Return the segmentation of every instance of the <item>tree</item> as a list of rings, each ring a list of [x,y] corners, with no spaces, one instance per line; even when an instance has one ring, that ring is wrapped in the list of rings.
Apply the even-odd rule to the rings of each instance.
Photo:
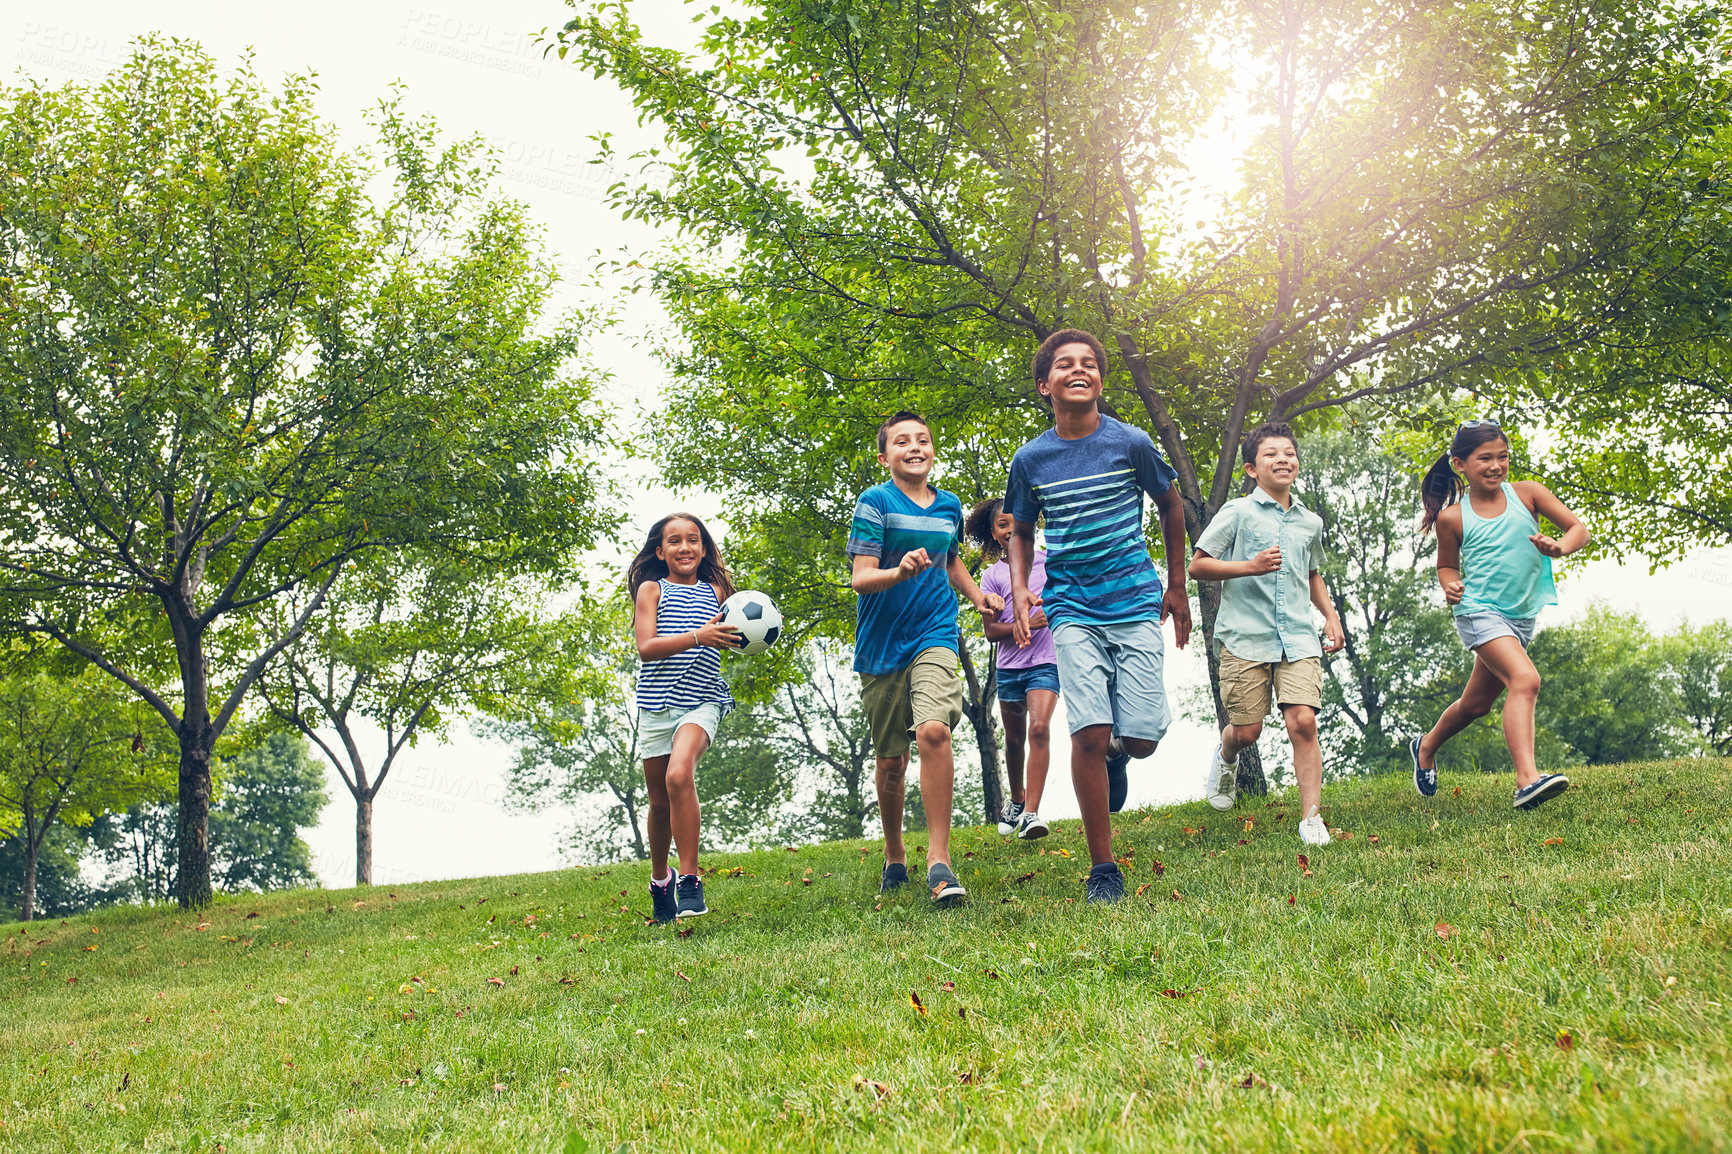
[[[1420,464],[1390,442],[1392,430],[1349,410],[1347,427],[1305,436],[1301,449],[1300,500],[1324,520],[1324,579],[1344,628],[1345,648],[1325,660],[1328,670],[1318,724],[1332,772],[1375,773],[1407,767],[1407,738],[1428,729],[1448,700],[1438,698],[1436,682],[1460,661],[1460,649],[1449,610],[1444,607],[1434,575],[1435,542],[1414,534]]]
[[[1732,621],[1721,619],[1696,628],[1686,623],[1662,642],[1665,662],[1675,683],[1681,717],[1685,724],[1697,734],[1706,750],[1721,757],[1732,757]]]
[[[35,915],[46,918],[62,917],[122,901],[127,895],[126,889],[93,881],[85,876],[84,862],[88,853],[106,834],[111,818],[98,818],[89,828],[75,829],[62,822],[51,827],[36,852],[33,903]],[[28,857],[26,839],[20,835],[0,841],[0,906],[20,908]]]
[[[12,674],[0,680],[0,829],[17,838],[23,858],[18,901],[21,922],[35,917],[38,861],[51,832],[61,823],[77,828],[87,827],[99,816],[165,792],[168,781],[160,729],[139,707],[125,700],[114,685],[93,671],[70,677],[39,671]]]
[[[322,775],[300,736],[250,724],[235,743],[240,751],[219,758],[210,817],[210,855],[216,880],[229,892],[274,890],[317,884],[309,849],[300,832],[314,825],[328,800]],[[141,902],[165,901],[176,895],[179,826],[173,806],[148,802],[105,818],[97,843],[118,888]]]
[[[1541,630],[1528,650],[1543,683],[1535,722],[1560,737],[1590,765],[1650,760],[1675,756],[1691,750],[1694,738],[1682,724],[1677,686],[1666,674],[1664,649],[1637,613],[1617,611],[1603,602],[1594,604],[1580,620]]]
[[[418,547],[544,568],[588,544],[609,521],[584,453],[599,437],[587,382],[561,373],[579,344],[575,319],[538,331],[555,276],[519,206],[481,200],[489,179],[474,139],[437,152],[432,127],[383,104],[376,117],[385,165],[339,150],[336,129],[316,119],[312,77],[292,77],[272,92],[244,65],[229,79],[194,45],[148,39],[100,86],[0,88],[0,171],[9,173],[0,240],[0,597],[8,598],[7,626],[49,636],[119,680],[162,716],[179,743],[176,882],[181,903],[200,907],[211,895],[208,819],[217,743],[268,664],[306,628],[345,569],[362,556]],[[291,596],[300,611],[267,638],[261,618]],[[391,191],[381,203],[366,193],[376,173]]]
[[[1708,64],[1712,6],[1539,0],[1443,8],[1397,0],[1354,6],[1262,0],[1219,6],[1103,0],[982,4],[777,1],[708,18],[696,58],[647,45],[620,3],[588,5],[565,29],[560,46],[621,86],[668,140],[642,157],[657,179],[615,189],[624,213],[671,227],[685,242],[645,264],[678,329],[667,356],[678,381],[661,416],[667,477],[726,490],[735,527],[759,541],[829,547],[787,553],[787,590],[823,587],[800,562],[835,563],[837,507],[869,473],[871,428],[904,404],[928,411],[943,445],[989,442],[992,465],[1046,424],[1023,365],[1039,338],[1069,324],[1097,330],[1122,359],[1106,390],[1112,412],[1147,426],[1175,467],[1193,540],[1235,490],[1236,449],[1243,432],[1260,419],[1312,419],[1362,397],[1414,405],[1451,390],[1525,387],[1539,365],[1606,333],[1607,323],[1693,275],[1690,245],[1643,278],[1611,275],[1666,238],[1692,206],[1652,191],[1695,167],[1680,145],[1722,123],[1725,84]],[[1211,195],[1195,187],[1186,147],[1242,132],[1236,187]],[[1212,644],[1218,592],[1204,585],[1199,596],[1203,638]],[[1257,759],[1240,758],[1241,789],[1263,788]]]
[[[770,739],[784,762],[809,766],[808,781],[813,794],[797,834],[819,841],[857,839],[871,836],[878,806],[875,789],[875,763],[869,726],[860,702],[858,681],[845,664],[847,650],[816,640],[797,649],[788,668],[779,677],[768,707],[773,723]]]
[[[453,718],[529,689],[539,661],[556,656],[556,637],[539,621],[537,591],[470,561],[461,563],[437,555],[358,564],[327,600],[327,609],[261,674],[256,687],[271,716],[312,742],[336,770],[355,803],[355,880],[358,885],[372,884],[373,804],[399,755],[423,737],[442,737]],[[270,629],[286,632],[301,615],[293,601],[280,606]],[[381,745],[372,759],[362,750],[369,733],[362,725],[378,732]]]
[[[254,747],[234,757],[224,776],[223,787],[210,819],[214,874],[225,892],[268,891],[316,885],[318,881],[308,845],[298,834],[317,824],[319,815],[329,800],[322,773],[303,739],[297,734],[276,731],[263,737]]]

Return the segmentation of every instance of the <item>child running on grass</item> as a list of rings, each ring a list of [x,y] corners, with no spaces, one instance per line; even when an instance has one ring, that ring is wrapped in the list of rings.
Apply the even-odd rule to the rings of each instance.
[[[1030,616],[1031,642],[1025,649],[1017,646],[1012,636],[1011,581],[1009,563],[1001,556],[1014,524],[999,498],[980,501],[971,511],[966,524],[967,533],[980,547],[990,566],[982,575],[980,588],[1008,602],[1000,610],[982,615],[986,637],[995,644],[997,692],[1005,733],[1005,759],[1011,794],[998,825],[999,833],[1029,840],[1045,837],[1050,829],[1038,814],[1050,761],[1050,723],[1060,694],[1056,655],[1044,612],[1038,609]],[[1039,594],[1045,584],[1045,552],[1035,550],[1028,582],[1031,593]],[[1025,747],[1027,777],[1024,781]]]
[[[1215,636],[1219,646],[1219,682],[1228,720],[1207,771],[1206,798],[1215,809],[1227,810],[1236,803],[1236,755],[1259,738],[1272,700],[1281,710],[1292,747],[1301,804],[1300,836],[1306,844],[1325,845],[1332,839],[1320,815],[1322,763],[1316,720],[1323,684],[1322,653],[1340,650],[1345,640],[1340,620],[1321,577],[1323,520],[1293,499],[1291,491],[1300,469],[1296,438],[1289,424],[1267,423],[1248,433],[1241,446],[1245,472],[1257,485],[1251,494],[1224,503],[1197,542],[1188,575],[1199,581],[1222,581],[1223,589]],[[1326,645],[1320,646],[1310,611],[1313,605],[1323,614]]]
[[[1164,689],[1162,622],[1171,615],[1179,648],[1188,642],[1191,620],[1184,584],[1185,522],[1173,471],[1145,432],[1099,412],[1106,358],[1101,342],[1085,331],[1065,328],[1045,338],[1034,357],[1033,374],[1038,390],[1053,406],[1054,426],[1018,450],[1012,461],[1004,506],[1015,522],[1008,543],[1014,606],[1013,635],[1019,648],[1032,645],[1034,611],[1043,604],[1050,622],[1072,742],[1071,770],[1092,864],[1086,883],[1087,901],[1112,903],[1124,895],[1124,880],[1112,853],[1107,762],[1115,743],[1132,758],[1150,756],[1172,720]],[[1151,561],[1142,534],[1143,493],[1151,495],[1158,510],[1169,572],[1165,588]],[[1031,591],[1035,523],[1045,514],[1047,587],[1040,593]]]
[[[1535,709],[1541,679],[1526,652],[1540,608],[1557,603],[1551,562],[1584,548],[1590,538],[1588,528],[1543,485],[1535,481],[1509,482],[1510,444],[1503,430],[1494,420],[1470,420],[1459,427],[1446,454],[1439,458],[1422,481],[1422,532],[1435,529],[1438,541],[1437,574],[1463,644],[1474,654],[1474,665],[1460,698],[1445,709],[1433,729],[1409,743],[1416,791],[1428,798],[1437,791],[1436,755],[1444,743],[1490,709],[1507,690],[1502,723],[1517,777],[1513,808],[1530,809],[1569,789],[1566,775],[1539,773],[1534,753]],[[1545,535],[1538,518],[1542,514],[1563,533],[1557,539]]]
[[[954,587],[982,614],[1002,609],[1001,598],[981,591],[959,557],[963,517],[960,499],[927,483],[936,460],[932,434],[923,417],[906,410],[893,414],[877,431],[878,462],[892,478],[865,491],[857,501],[846,549],[852,560],[851,585],[858,595],[854,670],[861,675],[863,705],[871,732],[876,762],[876,788],[886,848],[880,891],[893,892],[909,882],[902,830],[910,740],[917,744],[920,756],[920,789],[928,826],[927,885],[934,903],[950,904],[967,893],[951,867],[949,846],[954,780],[951,731],[963,714],[964,700],[958,674],[960,640]]]
[[[697,517],[677,512],[656,522],[628,570],[628,586],[634,603],[634,637],[641,664],[637,685],[638,735],[650,808],[647,823],[652,868],[650,890],[654,920],[661,923],[708,913],[698,863],[700,813],[695,787],[695,768],[734,702],[720,675],[720,649],[740,645],[735,627],[721,624],[721,604],[733,591],[732,580],[707,529]],[[678,847],[678,880],[667,871],[670,841]]]

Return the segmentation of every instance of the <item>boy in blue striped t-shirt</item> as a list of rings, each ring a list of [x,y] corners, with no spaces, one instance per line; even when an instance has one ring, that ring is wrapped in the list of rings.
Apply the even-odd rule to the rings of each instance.
[[[1028,645],[1030,611],[1044,606],[1056,648],[1062,695],[1072,738],[1072,775],[1093,866],[1086,882],[1089,901],[1117,901],[1125,886],[1112,852],[1107,760],[1115,744],[1132,757],[1149,757],[1171,722],[1164,686],[1162,622],[1171,615],[1180,649],[1188,642],[1191,620],[1185,588],[1185,521],[1174,473],[1146,433],[1098,411],[1107,356],[1098,339],[1082,330],[1065,329],[1048,336],[1035,355],[1033,370],[1038,390],[1054,407],[1054,427],[1023,446],[1013,457],[1004,507],[1015,523],[1008,545],[1014,610],[1013,635],[1019,645]],[[1165,588],[1151,562],[1142,534],[1142,494],[1153,497],[1159,516],[1169,571]],[[1046,525],[1046,585],[1041,595],[1028,590],[1036,521],[1044,514]]]
[[[982,593],[958,555],[964,520],[960,499],[927,483],[936,459],[930,429],[918,414],[903,410],[891,416],[877,431],[878,462],[891,473],[891,481],[869,488],[857,501],[846,549],[852,560],[851,585],[858,595],[854,670],[861,675],[863,705],[870,727],[876,761],[876,785],[887,856],[880,889],[892,892],[908,882],[902,831],[910,739],[919,746],[921,795],[928,823],[927,884],[934,902],[948,903],[966,894],[950,864],[949,843],[954,777],[951,731],[962,715],[964,701],[957,673],[960,645],[955,588],[980,612],[998,612],[1004,605],[999,595]]]

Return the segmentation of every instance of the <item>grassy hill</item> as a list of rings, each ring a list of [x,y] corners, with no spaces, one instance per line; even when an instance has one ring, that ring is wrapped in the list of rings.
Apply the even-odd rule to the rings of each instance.
[[[154,908],[0,929],[0,1147],[45,1150],[603,1150],[1336,1149],[1445,1151],[1727,1149],[1732,1122],[1732,1061],[1726,1005],[1732,998],[1732,763],[1700,760],[1586,770],[1568,796],[1530,815],[1509,810],[1510,778],[1457,777],[1426,803],[1395,779],[1330,786],[1326,816],[1345,839],[1300,859],[1292,798],[1220,815],[1200,805],[1119,815],[1115,842],[1139,896],[1104,910],[1079,901],[1086,857],[1075,821],[1035,845],[1002,841],[991,829],[957,831],[958,871],[973,895],[964,909],[934,912],[922,894],[880,902],[875,848],[854,842],[709,859],[711,914],[679,928],[647,926],[646,866],[222,900],[201,918]]]

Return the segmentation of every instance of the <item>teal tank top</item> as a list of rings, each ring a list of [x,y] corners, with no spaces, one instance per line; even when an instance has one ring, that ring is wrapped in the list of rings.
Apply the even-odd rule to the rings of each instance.
[[[1461,601],[1453,607],[1456,617],[1491,610],[1513,619],[1533,619],[1543,607],[1557,604],[1551,559],[1534,547],[1528,536],[1540,532],[1538,520],[1519,497],[1514,486],[1507,481],[1502,484],[1506,510],[1497,518],[1483,518],[1473,511],[1471,496],[1465,494],[1459,505],[1462,511],[1461,570],[1465,591]]]

